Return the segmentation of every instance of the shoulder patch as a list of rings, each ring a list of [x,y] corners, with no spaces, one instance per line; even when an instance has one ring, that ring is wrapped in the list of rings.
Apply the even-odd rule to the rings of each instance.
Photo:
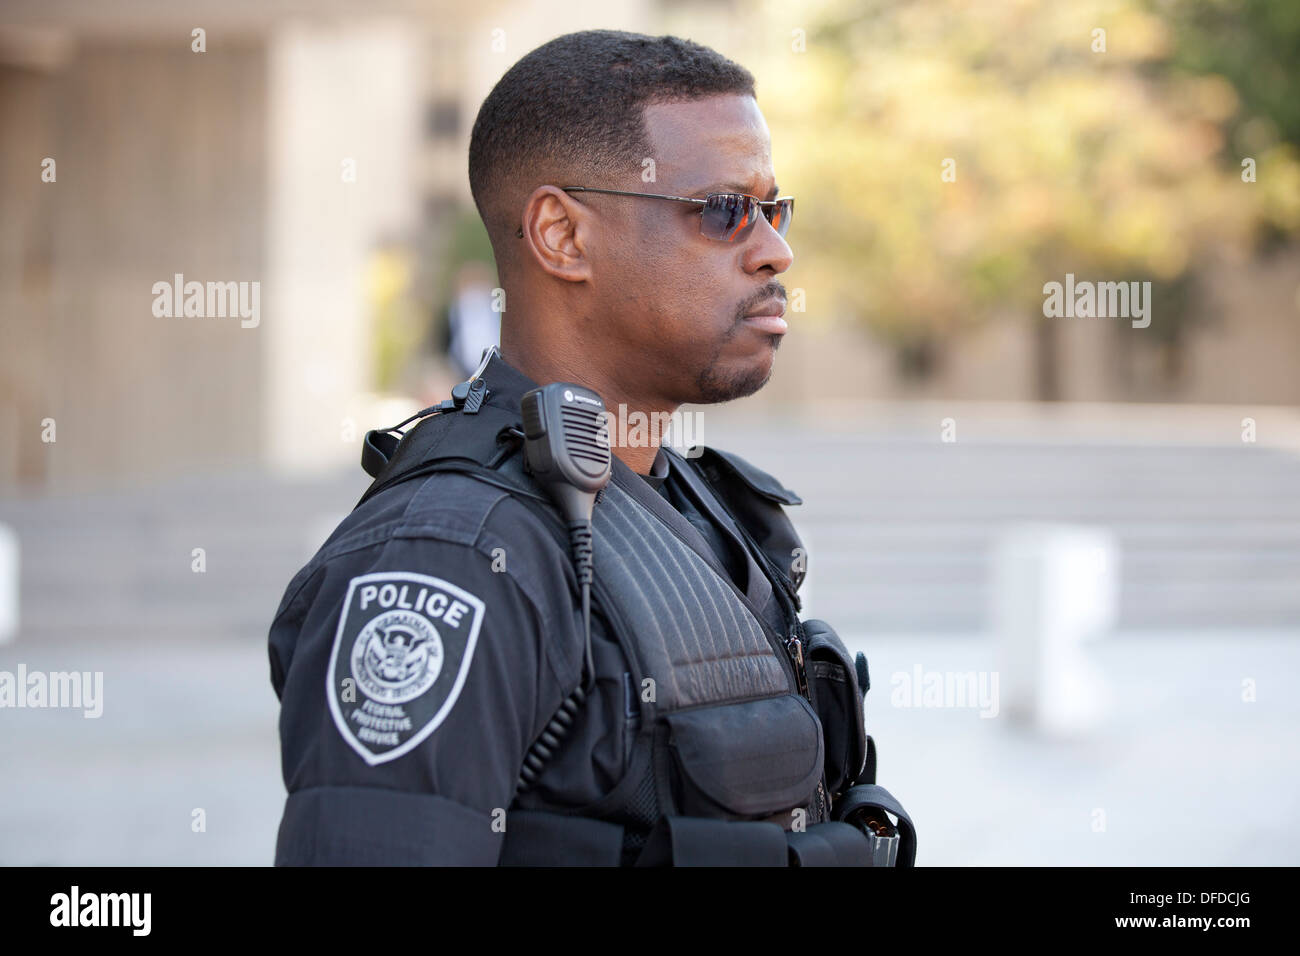
[[[378,572],[351,578],[343,605],[327,671],[326,693],[336,726],[347,743],[371,766],[398,758],[416,747],[440,725],[456,702],[467,676],[485,609],[481,599],[439,578],[410,572]]]

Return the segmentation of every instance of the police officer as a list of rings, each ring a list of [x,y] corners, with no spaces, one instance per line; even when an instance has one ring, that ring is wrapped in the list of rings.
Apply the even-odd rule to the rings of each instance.
[[[563,35],[528,54],[505,74],[482,105],[470,142],[470,184],[493,245],[505,297],[500,352],[489,349],[475,375],[403,436],[371,432],[362,459],[376,479],[358,505],[288,586],[270,631],[271,678],[278,697],[286,802],[276,847],[276,864],[596,864],[911,865],[916,843],[907,813],[874,780],[874,747],[863,726],[866,661],[852,661],[828,624],[798,618],[803,550],[781,506],[800,502],[774,478],[736,456],[704,447],[685,457],[651,439],[615,442],[611,477],[593,506],[591,610],[584,615],[581,580],[556,510],[521,451],[521,401],[547,382],[572,382],[599,394],[611,415],[660,422],[684,403],[716,403],[750,395],[767,381],[786,326],[780,274],[793,262],[785,237],[794,207],[773,179],[767,130],[746,69],[691,41],[602,30]]]

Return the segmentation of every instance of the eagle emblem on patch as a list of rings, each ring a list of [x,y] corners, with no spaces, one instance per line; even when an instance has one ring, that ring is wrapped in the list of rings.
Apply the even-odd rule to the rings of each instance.
[[[345,741],[371,766],[394,759],[414,749],[438,727],[454,705],[466,679],[485,609],[481,599],[437,577],[407,572],[379,572],[351,578],[344,601],[327,671],[327,697],[334,720]]]

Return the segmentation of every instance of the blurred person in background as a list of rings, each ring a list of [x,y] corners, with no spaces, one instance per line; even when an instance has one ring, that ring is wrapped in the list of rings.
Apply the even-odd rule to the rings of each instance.
[[[454,291],[446,311],[447,355],[464,378],[468,378],[478,365],[485,349],[500,344],[501,312],[497,309],[494,294],[494,269],[482,262],[472,259],[458,268],[454,282]]]

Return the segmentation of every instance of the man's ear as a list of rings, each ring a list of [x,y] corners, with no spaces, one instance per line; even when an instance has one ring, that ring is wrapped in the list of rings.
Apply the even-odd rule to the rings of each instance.
[[[594,210],[575,200],[557,186],[543,185],[532,192],[525,203],[517,236],[533,259],[545,272],[567,281],[584,281],[590,277],[590,264],[586,254],[586,246],[595,228]]]

